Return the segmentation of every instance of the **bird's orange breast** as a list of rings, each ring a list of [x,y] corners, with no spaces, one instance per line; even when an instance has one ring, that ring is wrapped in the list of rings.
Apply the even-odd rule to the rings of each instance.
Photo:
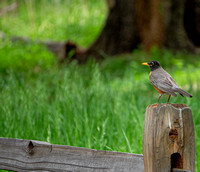
[[[153,85],[156,90],[161,94],[162,94],[166,93],[162,91],[155,86]],[[149,78],[152,72],[150,70]]]
[[[161,94],[162,94],[166,93],[162,91],[153,85],[156,90]]]

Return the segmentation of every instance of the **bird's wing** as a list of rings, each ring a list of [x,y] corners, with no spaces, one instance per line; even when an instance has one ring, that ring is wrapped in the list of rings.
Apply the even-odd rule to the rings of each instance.
[[[152,73],[150,76],[150,82],[159,89],[164,92],[170,94],[174,96],[178,96],[174,93],[174,88],[177,88],[178,86],[172,77],[167,73],[167,76],[166,73],[161,73],[163,72],[159,73],[158,72],[155,74]]]

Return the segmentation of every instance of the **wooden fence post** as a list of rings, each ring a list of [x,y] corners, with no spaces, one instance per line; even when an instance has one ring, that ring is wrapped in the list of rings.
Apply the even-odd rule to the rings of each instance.
[[[143,140],[143,153],[145,172],[161,172],[182,171],[186,171],[195,172],[195,135],[193,119],[191,109],[187,106],[183,104],[162,104],[160,105],[149,105],[146,110],[145,117],[144,131]]]

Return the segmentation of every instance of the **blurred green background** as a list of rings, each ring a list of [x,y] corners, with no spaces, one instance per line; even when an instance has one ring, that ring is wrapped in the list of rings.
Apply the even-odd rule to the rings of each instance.
[[[196,55],[185,52],[173,53],[167,50],[155,48],[154,46],[148,54],[138,49],[130,54],[126,54],[112,58],[106,56],[104,60],[98,63],[93,60],[89,60],[85,65],[79,65],[74,61],[70,63],[66,61],[63,65],[57,61],[55,56],[44,47],[35,43],[25,44],[18,42],[13,43],[8,40],[12,36],[23,36],[31,38],[33,40],[72,40],[79,45],[83,47],[88,47],[95,39],[103,27],[107,14],[107,8],[104,1],[94,0],[68,0],[64,1],[60,0],[41,0],[39,1],[26,0],[18,2],[18,11],[9,13],[0,17],[0,31],[6,35],[6,39],[0,41],[0,129],[1,137],[6,137],[47,141],[54,144],[60,144],[106,150],[126,152],[142,154],[142,146],[144,118],[145,110],[148,105],[156,103],[158,97],[158,93],[149,82],[149,68],[140,64],[145,61],[158,60],[162,65],[173,77],[181,87],[193,95],[192,99],[179,96],[171,98],[170,103],[185,103],[192,109],[195,126],[196,138],[196,170],[200,171],[200,138],[200,110],[198,107],[200,100],[200,55]],[[0,1],[0,8],[15,2],[11,0]],[[167,96],[162,96],[160,103],[165,103],[167,100]]]

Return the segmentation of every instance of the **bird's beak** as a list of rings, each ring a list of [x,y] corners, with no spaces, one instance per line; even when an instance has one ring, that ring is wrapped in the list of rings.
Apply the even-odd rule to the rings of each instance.
[[[149,64],[145,62],[146,63],[142,63],[142,65],[146,65],[149,66]]]

